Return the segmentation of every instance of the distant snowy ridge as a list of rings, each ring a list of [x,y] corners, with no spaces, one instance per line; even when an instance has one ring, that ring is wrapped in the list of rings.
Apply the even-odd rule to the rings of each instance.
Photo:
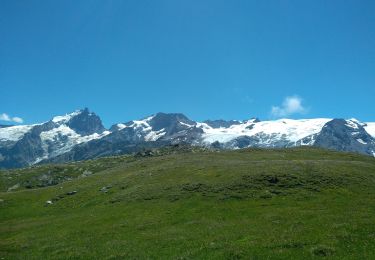
[[[11,168],[25,166],[47,161],[63,162],[69,160],[81,160],[114,154],[131,153],[143,147],[159,147],[164,145],[182,143],[216,148],[235,149],[250,147],[277,148],[299,146],[317,146],[335,150],[356,152],[375,156],[375,122],[361,122],[354,118],[346,120],[342,119],[319,118],[307,119],[283,119],[264,121],[254,118],[242,121],[234,120],[209,120],[201,122],[196,122],[179,113],[158,113],[141,119],[113,125],[110,129],[105,129],[99,117],[87,109],[83,109],[61,116],[55,116],[50,121],[33,125],[23,125],[4,127],[0,127],[0,168]]]
[[[316,119],[302,119],[298,120],[286,119],[282,119],[271,121],[254,122],[254,120],[245,121],[227,128],[224,127],[216,128],[211,127],[204,123],[197,124],[204,130],[203,138],[204,142],[210,143],[217,142],[225,143],[241,136],[249,136],[249,137],[261,134],[271,136],[275,139],[281,138],[285,138],[292,142],[296,142],[306,137],[320,132],[323,126],[332,119],[322,118]]]

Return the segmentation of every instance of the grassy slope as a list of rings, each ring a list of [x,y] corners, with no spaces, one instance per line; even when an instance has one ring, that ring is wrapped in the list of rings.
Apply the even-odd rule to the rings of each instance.
[[[0,258],[33,258],[37,259],[60,258],[155,258],[159,259],[222,258],[232,259],[245,258],[263,259],[268,257],[276,259],[333,257],[339,259],[375,259],[375,159],[364,156],[332,152],[311,148],[298,148],[286,150],[246,150],[222,152],[209,152],[201,151],[143,158],[121,157],[102,159],[59,166],[44,166],[10,172],[18,174],[17,181],[50,169],[66,169],[74,177],[85,169],[90,169],[95,173],[87,177],[74,179],[54,186],[0,193],[0,251]],[[2,190],[6,188],[9,172],[1,172]],[[53,199],[55,204],[46,206],[45,201]],[[105,186],[111,186],[106,193],[99,190]],[[72,190],[79,191],[74,195],[65,195]]]

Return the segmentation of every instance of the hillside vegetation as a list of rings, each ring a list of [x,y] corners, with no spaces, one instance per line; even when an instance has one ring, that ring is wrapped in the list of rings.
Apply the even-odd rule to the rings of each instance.
[[[59,165],[44,165],[0,172],[0,259],[207,259],[310,259],[326,257],[338,259],[375,259],[375,159],[367,156],[309,148],[278,149],[272,150],[250,149],[230,151],[220,151],[181,147],[171,147],[132,155],[111,157]]]

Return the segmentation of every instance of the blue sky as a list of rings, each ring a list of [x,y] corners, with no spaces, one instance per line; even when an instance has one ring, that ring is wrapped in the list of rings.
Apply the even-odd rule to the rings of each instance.
[[[0,124],[23,119],[25,124],[45,121],[53,116],[87,107],[100,115],[106,125],[143,117],[156,112],[182,112],[194,120],[213,119],[243,119],[257,116],[261,119],[281,117],[299,118],[328,117],[357,118],[364,121],[375,121],[374,105],[375,89],[375,1],[310,0],[250,1],[190,0],[96,1],[56,1],[2,0],[0,4],[0,120]]]

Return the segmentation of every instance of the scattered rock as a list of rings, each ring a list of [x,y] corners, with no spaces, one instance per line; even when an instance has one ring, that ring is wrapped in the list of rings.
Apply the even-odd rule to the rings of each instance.
[[[327,257],[325,256],[330,256],[334,254],[334,249],[330,247],[323,245],[319,245],[313,248],[312,249],[312,254],[316,256]]]
[[[111,190],[112,186],[105,186],[101,188],[100,191],[106,193],[109,191],[110,188]]]
[[[54,203],[60,200],[61,199],[62,199],[66,196],[63,194],[59,194],[61,195],[58,195],[52,199],[53,204]]]
[[[135,156],[136,157],[146,157],[153,156],[154,154],[154,152],[150,150],[145,150],[147,151],[141,151],[136,153]]]
[[[48,181],[52,179],[51,177],[51,173],[50,170],[47,174],[43,174],[38,177],[38,180],[43,181]]]
[[[33,187],[33,185],[29,183],[26,183],[24,187],[27,189],[32,189]]]
[[[38,184],[36,185],[39,187],[44,187],[56,185],[59,183],[59,179],[63,179],[62,178],[61,176],[53,176],[51,171],[48,171],[48,172],[37,177]]]
[[[269,176],[268,178],[268,182],[272,184],[275,184],[279,182],[279,180],[277,176]]]
[[[93,172],[86,170],[79,176],[82,178],[86,177],[93,174]]]
[[[19,188],[20,186],[20,184],[18,183],[9,188],[8,189],[7,191],[10,192]]]
[[[66,195],[74,195],[78,192],[76,191],[69,191],[71,192],[67,192]]]
[[[251,130],[254,128],[255,124],[252,124],[248,126],[245,128]]]
[[[54,203],[50,200],[47,200],[46,203],[46,205],[52,205]]]

